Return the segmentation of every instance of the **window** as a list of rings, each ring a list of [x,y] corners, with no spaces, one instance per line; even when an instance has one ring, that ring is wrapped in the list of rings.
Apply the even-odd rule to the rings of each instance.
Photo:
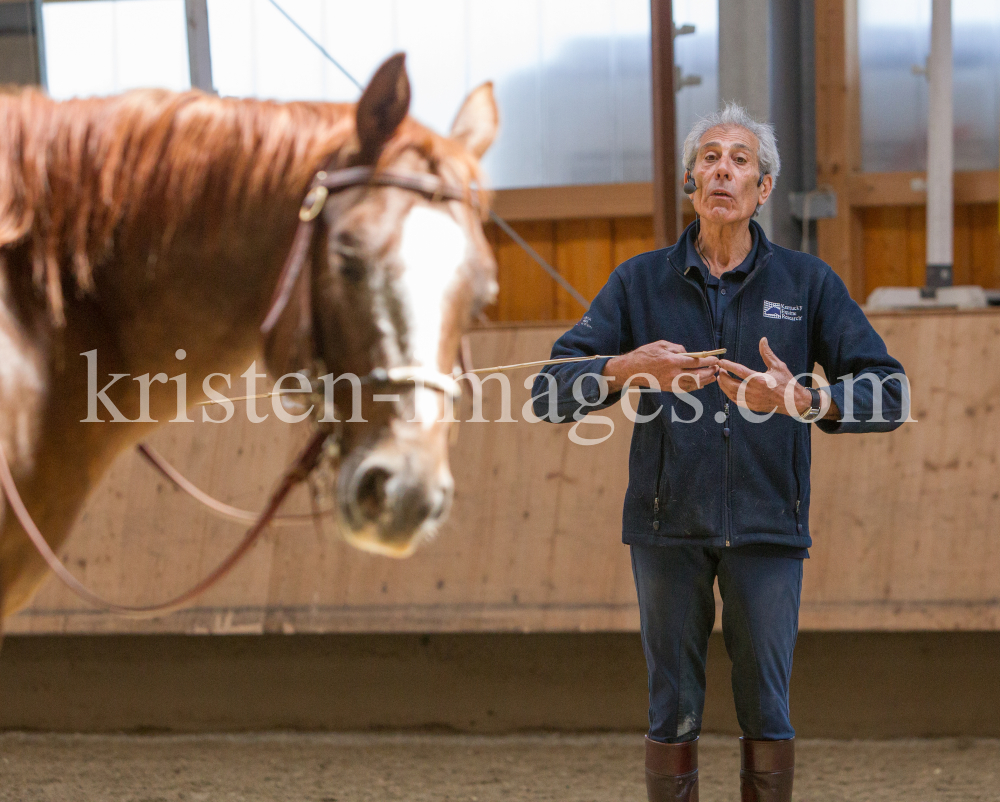
[[[699,83],[682,87],[677,91],[675,105],[677,152],[678,164],[682,155],[683,140],[699,118],[718,109],[719,51],[719,39],[718,2],[706,2],[702,0],[673,0],[673,12],[675,25],[679,28],[689,23],[695,27],[694,33],[679,36],[674,39],[674,62],[679,67],[682,84],[686,78],[698,78]]]
[[[931,0],[859,0],[859,44],[861,80],[862,165],[866,172],[926,170],[928,95],[927,78],[920,72],[929,56]],[[995,0],[953,0],[953,35],[955,170],[996,170],[1000,161],[1000,3]]]
[[[108,95],[139,87],[154,86],[177,90],[189,89],[190,84],[187,48],[184,0],[78,0],[78,2],[46,2],[42,7],[48,91],[54,98],[63,99],[75,96]]]
[[[277,0],[285,10],[363,84],[388,54],[407,51],[415,117],[445,133],[464,96],[480,82],[493,79],[501,112],[501,131],[484,164],[497,188],[651,181],[650,0],[395,0]],[[182,90],[189,86],[183,0],[79,0],[43,5],[50,92],[57,98],[118,92],[143,85]],[[219,94],[280,99],[356,100],[359,90],[266,0],[208,0],[213,82]],[[682,139],[697,117],[715,108],[718,94],[718,2],[674,0],[676,24],[695,24],[695,33],[676,38],[676,60],[684,77],[699,76],[701,83],[680,89],[677,98],[678,134]]]
[[[445,133],[465,94],[484,80],[493,80],[502,116],[500,136],[484,162],[495,187],[510,187],[651,180],[651,140],[648,0],[509,0],[499,3],[472,0],[367,0],[364,4],[346,0],[281,0],[283,7],[363,84],[386,56],[405,49],[413,91],[413,114],[431,127]],[[357,90],[265,0],[209,0],[214,81],[221,94],[282,98],[308,98],[349,101],[357,98]]]

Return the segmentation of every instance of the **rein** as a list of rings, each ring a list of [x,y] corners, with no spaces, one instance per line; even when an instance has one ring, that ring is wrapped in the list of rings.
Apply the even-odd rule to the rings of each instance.
[[[66,567],[49,545],[33,521],[18,491],[2,446],[0,444],[0,485],[23,529],[49,567],[68,588],[85,602],[129,618],[142,619],[154,617],[177,610],[210,588],[225,576],[257,541],[290,491],[298,484],[305,480],[316,465],[322,453],[327,432],[318,431],[284,474],[276,489],[271,494],[268,503],[239,543],[208,576],[186,591],[162,603],[143,606],[128,606],[109,601],[98,595],[81,583]]]

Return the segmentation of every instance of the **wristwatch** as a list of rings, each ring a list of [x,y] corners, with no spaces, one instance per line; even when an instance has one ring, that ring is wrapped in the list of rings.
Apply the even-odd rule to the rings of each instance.
[[[822,411],[822,400],[820,391],[815,388],[810,387],[806,388],[811,396],[810,408],[800,416],[802,421],[807,422],[811,422],[819,418]]]

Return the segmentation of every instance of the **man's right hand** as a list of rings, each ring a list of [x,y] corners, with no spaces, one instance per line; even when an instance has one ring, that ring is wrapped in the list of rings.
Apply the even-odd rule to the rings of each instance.
[[[620,390],[629,378],[644,373],[653,376],[659,383],[661,391],[669,392],[673,390],[675,378],[679,377],[677,389],[690,392],[715,382],[717,378],[719,359],[715,357],[694,358],[680,355],[687,350],[681,345],[662,340],[644,345],[626,354],[614,357],[606,363],[602,372],[608,378],[610,391]],[[649,380],[639,375],[631,385],[649,387]]]

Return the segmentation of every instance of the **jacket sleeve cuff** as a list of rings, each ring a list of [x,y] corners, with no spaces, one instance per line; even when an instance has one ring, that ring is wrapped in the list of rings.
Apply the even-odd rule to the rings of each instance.
[[[816,421],[817,428],[826,433],[833,434],[844,433],[849,431],[849,425],[842,422],[839,417],[832,417]],[[840,412],[840,416],[843,416],[844,406],[845,388],[843,382],[838,382],[820,390],[828,393]]]
[[[595,403],[600,396],[600,388],[599,383],[597,380],[584,383],[584,396],[588,402]],[[605,366],[613,357],[609,356],[596,359],[589,363],[587,372],[599,375],[603,375]],[[617,395],[617,393],[609,390],[606,402]]]
[[[601,375],[606,364],[612,357],[610,356],[579,363],[584,368],[577,368],[560,388],[558,410],[559,414],[573,420],[577,412],[587,413],[611,406],[619,400],[621,391],[609,391],[603,401],[601,401],[601,381],[595,377]],[[580,394],[583,399],[583,404],[575,397],[572,387],[581,377]],[[577,367],[571,364],[567,367]]]

